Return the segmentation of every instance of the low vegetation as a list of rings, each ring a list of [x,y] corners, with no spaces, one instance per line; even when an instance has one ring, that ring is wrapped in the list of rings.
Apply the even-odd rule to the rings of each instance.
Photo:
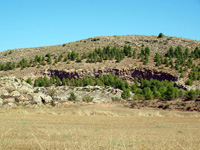
[[[36,67],[40,68],[40,66],[50,65],[54,65],[60,62],[65,62],[69,64],[70,64],[70,61],[76,61],[74,62],[78,63],[82,62],[85,58],[86,63],[91,63],[102,62],[106,60],[115,60],[117,64],[118,63],[126,57],[130,57],[134,59],[138,58],[139,60],[140,58],[142,63],[143,61],[143,65],[147,65],[149,61],[150,54],[150,50],[148,46],[144,48],[143,47],[140,49],[140,53],[137,53],[136,50],[132,50],[132,47],[129,45],[124,45],[124,46],[121,50],[120,48],[107,46],[102,49],[97,47],[94,51],[87,54],[86,53],[80,54],[76,52],[73,50],[72,52],[65,54],[61,54],[58,56],[54,56],[54,58],[52,58],[52,54],[48,53],[44,56],[35,56],[34,60],[28,60],[24,58],[21,61],[17,62],[8,62],[4,64],[0,64],[0,70],[5,70],[3,71],[12,70],[16,68],[20,68],[23,69],[27,67]],[[177,46],[175,49],[172,47],[167,51],[165,55],[162,55],[158,53],[156,53],[154,57],[155,65],[157,67],[163,68],[166,67],[170,67],[170,68],[175,70],[179,73],[181,74],[181,78],[187,74],[185,73],[189,71],[188,78],[193,81],[198,80],[200,80],[200,72],[199,74],[200,69],[199,65],[196,65],[195,61],[200,58],[200,50],[197,46],[194,51],[190,51],[187,47],[183,53],[183,51],[181,46]],[[164,36],[164,35],[160,33],[158,37],[160,38]],[[12,51],[10,51],[9,54],[12,54]],[[187,83],[186,83],[188,85],[192,85]],[[95,41],[99,39],[94,40]]]
[[[174,82],[166,80],[161,81],[153,79],[150,80],[144,79],[139,80],[141,81],[135,80],[134,84],[130,85],[127,81],[124,81],[117,76],[111,74],[109,75],[100,75],[98,78],[90,77],[86,75],[85,78],[78,79],[70,78],[72,79],[64,78],[60,79],[60,78],[54,75],[49,79],[45,76],[43,77],[39,77],[39,78],[35,80],[34,85],[35,87],[39,86],[40,87],[48,87],[53,85],[60,86],[66,86],[64,85],[70,86],[74,86],[79,87],[91,85],[92,86],[98,85],[99,86],[109,86],[123,91],[121,96],[123,99],[127,99],[131,97],[131,96],[130,92],[134,93],[133,99],[137,100],[138,99],[150,100],[152,99],[173,100],[179,98],[184,98],[188,100],[192,100],[199,95],[199,90],[193,91],[194,90],[187,91],[187,92],[174,86]]]

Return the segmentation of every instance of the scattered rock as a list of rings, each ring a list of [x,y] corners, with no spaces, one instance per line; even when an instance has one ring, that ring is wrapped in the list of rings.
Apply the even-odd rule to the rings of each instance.
[[[17,91],[13,91],[13,93],[12,91],[10,95],[14,97],[19,97],[21,94]]]
[[[4,99],[4,103],[14,103],[15,102],[15,98],[12,97]]]
[[[9,94],[7,90],[3,89],[0,90],[0,95],[4,96],[8,96]]]

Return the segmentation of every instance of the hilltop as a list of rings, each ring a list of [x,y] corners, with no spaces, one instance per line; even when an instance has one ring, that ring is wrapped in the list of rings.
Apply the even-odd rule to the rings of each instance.
[[[73,50],[80,53],[93,51],[96,48],[101,48],[105,47],[109,45],[111,47],[115,46],[120,48],[124,47],[125,43],[127,45],[131,45],[132,48],[138,50],[138,51],[143,47],[149,46],[151,54],[155,54],[157,52],[164,55],[171,46],[175,48],[179,45],[184,49],[189,48],[190,50],[194,50],[198,45],[200,48],[200,41],[193,40],[189,39],[174,37],[165,36],[162,38],[157,38],[157,36],[132,35],[125,35],[121,36],[104,36],[94,37],[77,41],[68,43],[64,43],[59,45],[30,48],[16,49],[4,51],[0,53],[1,58],[0,62],[19,61],[23,58],[30,59],[34,59],[35,54],[36,55],[43,56],[47,54],[47,53],[51,53],[53,56],[57,56],[61,54],[62,53],[67,53],[72,51]],[[11,50],[12,54],[8,55]]]

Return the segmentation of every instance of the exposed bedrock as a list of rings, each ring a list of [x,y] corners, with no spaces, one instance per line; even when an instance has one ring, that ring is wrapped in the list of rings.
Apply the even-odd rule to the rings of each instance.
[[[60,78],[70,78],[68,79],[74,78],[79,79],[85,77],[86,73],[89,76],[99,77],[99,75],[102,75],[111,74],[119,76],[121,79],[131,81],[129,82],[133,82],[135,78],[139,79],[143,78],[150,79],[165,80],[165,79],[171,81],[177,81],[178,79],[177,77],[171,74],[165,72],[154,70],[143,68],[137,68],[123,69],[105,68],[106,69],[102,69],[94,70],[96,69],[90,70],[84,70],[80,69],[76,70],[75,69],[67,70],[54,70],[50,69],[47,71],[47,75],[52,76],[54,75],[59,77]]]

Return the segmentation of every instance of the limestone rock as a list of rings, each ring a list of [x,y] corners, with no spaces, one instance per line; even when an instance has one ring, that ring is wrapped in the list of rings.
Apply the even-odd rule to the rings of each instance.
[[[7,103],[14,103],[15,102],[15,98],[9,97],[11,98],[8,98],[4,99],[4,102]]]
[[[17,105],[15,103],[11,102],[10,101],[7,105],[10,107],[15,107]]]
[[[13,91],[13,93],[12,91],[10,95],[14,97],[19,97],[21,94],[17,91]]]
[[[35,93],[33,96],[33,101],[40,105],[43,104],[44,104],[48,103],[52,101],[52,97],[48,96],[50,95],[46,95],[43,93]]]
[[[4,99],[0,98],[0,106],[4,105],[3,104],[3,100]]]
[[[8,96],[9,94],[7,90],[3,89],[0,90],[0,95],[4,96]]]

